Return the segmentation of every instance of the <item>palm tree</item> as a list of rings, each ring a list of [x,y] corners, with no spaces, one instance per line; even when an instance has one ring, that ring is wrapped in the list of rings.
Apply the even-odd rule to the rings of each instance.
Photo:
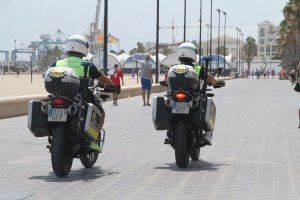
[[[251,37],[249,37],[246,39],[246,43],[244,44],[243,51],[243,56],[246,61],[248,67],[248,71],[250,71],[251,65],[252,60],[253,62],[254,57],[258,56],[257,55],[257,47],[255,39]]]
[[[283,13],[285,18],[286,19],[282,21],[280,25],[280,32],[279,47],[282,60],[282,66],[290,70],[295,67],[298,63],[300,59],[300,13],[299,15],[300,9],[300,0],[290,0],[283,9]]]

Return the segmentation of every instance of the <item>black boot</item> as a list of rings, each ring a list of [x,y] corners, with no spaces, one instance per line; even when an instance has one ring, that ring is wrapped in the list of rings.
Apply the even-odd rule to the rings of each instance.
[[[204,132],[203,137],[204,144],[207,145],[211,146],[212,144],[212,132]]]

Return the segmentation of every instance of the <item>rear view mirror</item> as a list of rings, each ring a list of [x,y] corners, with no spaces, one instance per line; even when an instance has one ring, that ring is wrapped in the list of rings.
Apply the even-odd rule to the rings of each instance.
[[[159,83],[161,86],[168,87],[168,85],[166,81],[160,81]]]
[[[221,74],[224,70],[224,68],[218,68],[217,70],[218,74]]]
[[[103,60],[100,56],[100,54],[95,54],[97,55],[93,55],[90,59],[90,60],[98,69],[103,70]]]
[[[213,74],[213,76],[217,74],[221,74],[224,70],[223,68],[218,68],[216,71],[211,74],[212,76]]]

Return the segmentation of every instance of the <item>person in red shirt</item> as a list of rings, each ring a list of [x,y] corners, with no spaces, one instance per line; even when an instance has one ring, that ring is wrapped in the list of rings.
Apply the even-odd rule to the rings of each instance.
[[[121,87],[120,78],[122,81],[122,86],[124,86],[123,74],[121,69],[118,68],[120,67],[116,64],[115,66],[114,64],[114,70],[115,68],[114,74],[110,76],[110,78],[114,84],[115,86],[115,91],[113,95],[113,105],[116,106],[119,104],[117,102],[118,98],[118,94],[122,93],[121,92]]]

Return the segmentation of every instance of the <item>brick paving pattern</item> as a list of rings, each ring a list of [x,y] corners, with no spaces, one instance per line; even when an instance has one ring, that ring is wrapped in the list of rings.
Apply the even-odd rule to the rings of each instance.
[[[107,116],[105,128],[107,132],[106,146],[95,167],[91,169],[84,169],[78,160],[75,161],[70,176],[66,178],[56,178],[51,169],[50,156],[46,148],[47,138],[40,139],[34,138],[26,127],[26,117],[13,118],[0,121],[0,199],[128,199],[226,199],[262,199],[295,200],[300,199],[300,131],[298,127],[297,111],[300,105],[300,98],[287,81],[269,80],[234,80],[227,82],[227,87],[216,91],[217,119],[217,125],[214,135],[214,146],[201,149],[201,160],[197,162],[191,162],[188,169],[178,169],[174,162],[174,152],[171,147],[163,144],[165,133],[155,131],[152,124],[150,107],[142,107],[141,97],[120,100],[120,107],[113,107],[109,101],[105,105]]]

